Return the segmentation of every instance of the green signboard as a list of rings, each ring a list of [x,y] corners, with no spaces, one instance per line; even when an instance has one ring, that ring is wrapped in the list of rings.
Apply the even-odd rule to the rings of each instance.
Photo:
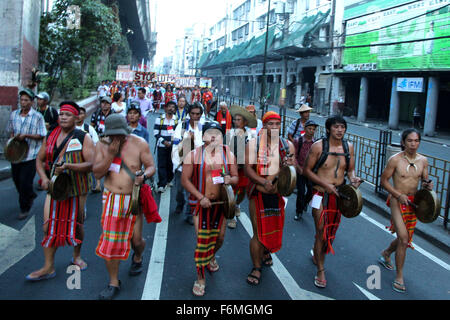
[[[346,36],[342,62],[344,70],[351,71],[414,70],[419,69],[450,69],[450,30],[449,26],[450,12],[449,0],[428,0],[426,1],[419,1],[347,21],[346,28]]]
[[[378,11],[401,5],[409,2],[413,2],[415,0],[344,0],[344,6],[345,4],[344,13],[344,20],[347,20],[365,15],[371,14]]]

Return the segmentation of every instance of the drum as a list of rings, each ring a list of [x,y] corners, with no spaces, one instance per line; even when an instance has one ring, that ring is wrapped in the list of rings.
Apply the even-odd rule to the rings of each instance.
[[[235,211],[236,207],[235,198],[232,187],[230,185],[222,184],[220,193],[221,203],[223,204],[224,208],[224,215],[226,219],[233,219],[235,215]]]
[[[414,197],[414,203],[416,207],[415,211],[416,217],[417,215],[418,220],[424,223],[430,223],[436,220],[439,215],[440,209],[440,202],[435,191],[431,190],[423,189],[417,192]]]
[[[5,158],[9,161],[14,163],[15,162],[19,162],[21,161],[27,156],[29,148],[28,143],[24,140],[20,141],[14,137],[7,141],[7,143],[4,149]]]
[[[140,192],[141,186],[139,185],[134,184],[133,187],[131,201],[131,214],[134,215],[139,215],[140,213],[140,201],[139,203],[140,197]]]
[[[296,171],[294,166],[283,166],[280,170],[279,174],[278,175],[277,187],[278,191],[281,195],[286,197],[291,195],[293,192],[296,186],[296,182],[297,176]]]
[[[54,200],[61,201],[66,200],[69,196],[71,192],[71,179],[69,174],[65,173],[61,173],[58,175],[54,175],[50,181],[48,189],[48,192]]]
[[[337,205],[342,215],[343,215],[347,218],[351,218],[355,217],[359,215],[362,209],[363,203],[362,195],[359,189],[351,185],[344,185],[337,188],[339,195],[340,195],[337,201]]]

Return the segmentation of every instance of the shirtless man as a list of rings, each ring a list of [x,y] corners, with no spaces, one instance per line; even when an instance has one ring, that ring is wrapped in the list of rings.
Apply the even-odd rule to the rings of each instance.
[[[204,296],[206,283],[205,274],[205,267],[210,272],[216,272],[219,268],[215,255],[223,244],[226,226],[223,222],[224,218],[222,204],[211,204],[223,200],[219,198],[222,183],[233,185],[238,184],[238,172],[235,157],[226,145],[222,144],[222,127],[217,122],[206,122],[202,128],[204,145],[195,149],[188,154],[184,160],[181,179],[183,187],[190,193],[190,203],[193,210],[193,217],[197,238],[197,246],[195,252],[195,259],[197,270],[197,278],[192,291],[195,296]]]
[[[421,181],[423,187],[429,190],[433,190],[433,184],[428,175],[428,163],[427,158],[417,153],[421,139],[420,133],[415,129],[408,129],[402,132],[401,144],[403,151],[398,153],[390,158],[384,171],[381,177],[382,186],[390,193],[388,200],[391,210],[391,231],[397,233],[397,238],[380,255],[379,262],[389,270],[394,270],[389,257],[395,251],[396,277],[392,285],[394,290],[403,294],[406,290],[403,277],[403,268],[405,260],[407,247],[412,247],[411,243],[416,221],[414,210],[410,205]],[[411,216],[407,219],[404,217],[407,213]],[[389,181],[392,177],[393,186]]]
[[[345,184],[345,173],[347,173],[351,183],[358,188],[362,180],[355,176],[355,169],[354,148],[352,144],[343,140],[347,127],[346,121],[341,116],[334,116],[327,119],[325,125],[328,138],[319,140],[312,145],[306,160],[303,170],[305,176],[310,180],[313,185],[313,190],[312,213],[314,218],[316,231],[315,240],[313,251],[313,261],[317,267],[317,274],[314,280],[315,285],[320,288],[325,288],[326,284],[324,264],[326,254],[334,251],[331,245],[333,241],[340,222],[341,213],[337,209],[338,186]],[[328,155],[323,163],[320,163],[323,158],[321,153],[325,152],[328,144]]]
[[[132,215],[130,211],[131,205],[131,196],[133,188],[133,184],[142,185],[143,181],[155,174],[155,164],[147,143],[144,139],[130,133],[125,118],[118,114],[113,114],[106,119],[105,126],[105,136],[109,137],[110,143],[99,142],[96,147],[96,153],[93,171],[97,180],[106,176],[104,184],[102,218],[101,222],[103,231],[95,253],[105,259],[106,265],[110,278],[109,286],[100,293],[99,298],[103,300],[112,299],[120,289],[120,283],[118,276],[120,260],[127,260],[130,252],[130,239],[133,252],[130,275],[137,275],[142,272],[142,256],[145,246],[145,241],[142,236],[143,220],[143,215]],[[145,169],[144,174],[140,175],[134,173],[140,173],[143,165]]]
[[[295,165],[295,148],[293,144],[287,140],[279,137],[281,122],[281,117],[273,111],[269,111],[262,117],[263,127],[262,131],[258,137],[249,141],[246,146],[246,151],[244,171],[249,180],[248,188],[249,208],[253,229],[253,236],[250,242],[250,252],[253,264],[253,268],[247,278],[247,282],[252,285],[259,285],[262,270],[260,265],[272,266],[272,259],[269,253],[273,253],[281,249],[281,244],[284,221],[284,208],[285,204],[282,197],[278,192],[276,184],[273,182],[283,165]],[[266,213],[267,216],[261,219]]]

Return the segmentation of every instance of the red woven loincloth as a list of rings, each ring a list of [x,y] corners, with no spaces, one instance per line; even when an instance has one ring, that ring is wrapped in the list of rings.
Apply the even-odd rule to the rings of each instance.
[[[278,194],[267,194],[259,192],[255,189],[252,194],[250,199],[256,200],[255,201],[257,224],[258,238],[265,248],[272,253],[279,251],[282,245],[282,238],[283,232],[285,211],[284,208],[285,204],[282,196]]]
[[[330,253],[335,254],[332,244],[335,238],[340,222],[341,218],[341,214],[337,207],[337,198],[335,194],[328,194],[328,203],[324,204],[322,198],[323,209],[321,213],[319,221],[320,226],[323,220],[323,225],[324,225],[322,238],[325,242],[324,247],[324,251],[326,254]],[[324,197],[324,193],[316,190],[313,191],[313,196],[317,194],[318,195]]]
[[[50,201],[50,213],[48,223],[48,230],[46,235],[41,244],[44,247],[56,247],[65,246],[66,243],[71,246],[75,246],[83,242],[76,238],[76,229],[78,224],[79,201],[79,197],[71,197],[62,201],[57,201],[51,198]]]
[[[412,249],[414,249],[414,248],[412,244],[412,239],[417,221],[417,217],[416,217],[414,208],[410,205],[405,205],[401,204],[400,206],[400,210],[402,217],[402,219],[405,224],[408,234],[408,247]],[[391,220],[391,224],[390,226],[386,226],[387,229],[391,231],[391,233],[396,233],[395,228],[392,219]],[[391,195],[389,195],[386,204],[389,208],[390,206],[390,199]],[[412,195],[413,196],[408,196],[408,198],[413,204],[414,202],[414,196]]]

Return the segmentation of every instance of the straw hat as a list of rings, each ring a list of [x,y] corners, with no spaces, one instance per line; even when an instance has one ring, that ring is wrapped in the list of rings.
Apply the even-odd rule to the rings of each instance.
[[[297,112],[304,112],[312,110],[314,108],[312,108],[305,104],[302,104],[300,108],[295,110]]]
[[[255,116],[245,109],[239,106],[235,105],[232,105],[229,110],[233,118],[234,117],[237,115],[241,115],[244,119],[246,119],[248,123],[247,126],[250,128],[256,128],[257,126],[257,121]]]

